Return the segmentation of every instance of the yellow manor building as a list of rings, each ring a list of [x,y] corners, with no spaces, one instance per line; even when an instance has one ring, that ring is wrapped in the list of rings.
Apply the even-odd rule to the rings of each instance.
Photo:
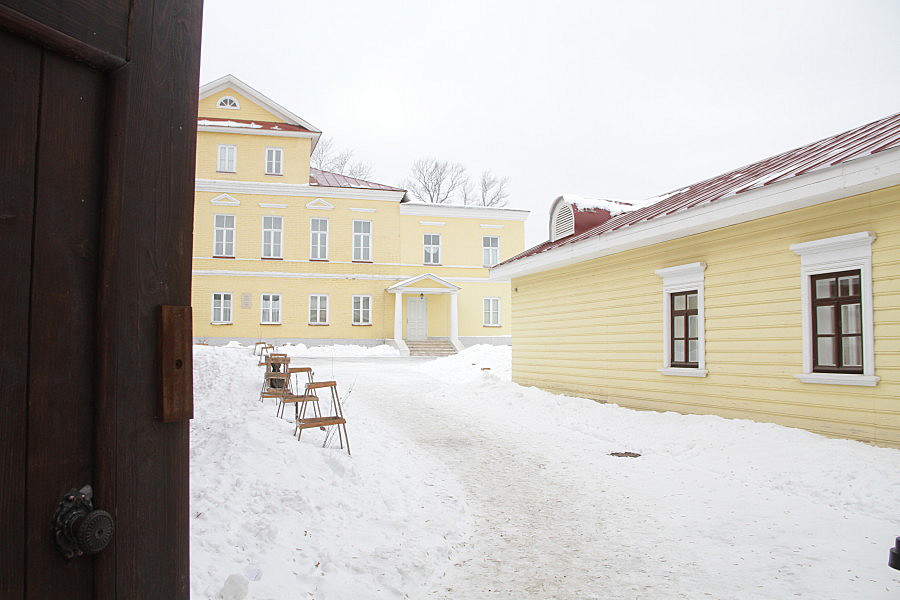
[[[639,209],[624,212],[614,205],[561,197],[551,206],[549,240],[491,269],[500,280],[512,279],[513,381],[632,408],[707,414],[764,421],[900,448],[900,113],[877,121],[682,188],[649,201]]]
[[[489,268],[524,249],[524,222],[529,212],[522,210],[412,202],[402,189],[310,168],[310,156],[322,132],[231,75],[202,86],[199,101],[192,293],[194,340],[209,343],[268,341],[313,344],[351,343],[363,345],[393,343],[406,354],[410,343],[440,339],[458,349],[476,343],[510,344],[510,281],[489,279]]]

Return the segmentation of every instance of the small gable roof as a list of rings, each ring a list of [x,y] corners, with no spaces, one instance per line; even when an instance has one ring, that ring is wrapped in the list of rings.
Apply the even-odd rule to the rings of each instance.
[[[894,148],[900,148],[900,112],[864,125],[741,167],[702,181],[647,200],[642,208],[623,213],[585,231],[554,241],[544,242],[504,261],[495,268],[563,246],[623,229],[656,219],[693,210],[750,191],[843,164]]]
[[[446,293],[457,291],[461,288],[431,273],[424,273],[424,274],[407,279],[394,284],[385,289],[391,293],[413,292]],[[427,286],[428,282],[433,284],[437,287]],[[418,286],[415,284],[423,284]]]

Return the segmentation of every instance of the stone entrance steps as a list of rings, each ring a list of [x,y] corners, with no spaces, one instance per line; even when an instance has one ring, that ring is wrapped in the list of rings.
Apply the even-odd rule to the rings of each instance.
[[[406,340],[406,344],[409,350],[410,356],[432,356],[439,357],[452,355],[456,354],[456,350],[449,340],[433,339],[434,340],[414,341]]]

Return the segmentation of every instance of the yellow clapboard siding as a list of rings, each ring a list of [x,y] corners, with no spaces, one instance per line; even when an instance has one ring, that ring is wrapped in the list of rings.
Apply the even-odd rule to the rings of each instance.
[[[643,409],[681,411],[769,421],[823,433],[900,447],[900,188],[891,188],[589,261],[513,279],[514,380],[523,384]],[[882,379],[876,387],[805,384],[794,376],[803,370],[799,257],[788,248],[793,244],[858,232],[874,230],[873,259],[876,373]],[[654,270],[694,262],[704,262],[706,378],[662,376],[662,283]]]

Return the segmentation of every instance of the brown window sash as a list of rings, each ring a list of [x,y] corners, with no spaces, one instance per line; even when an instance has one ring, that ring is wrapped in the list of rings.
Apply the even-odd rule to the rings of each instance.
[[[810,277],[810,287],[812,322],[812,342],[813,372],[857,374],[863,374],[862,294],[861,289],[862,280],[859,269],[814,275]],[[820,333],[820,314],[831,314],[831,331]],[[856,347],[856,352],[850,352],[850,361],[844,353],[844,346]],[[828,329],[827,323],[822,323],[822,329]],[[856,320],[850,313],[856,312]],[[858,357],[858,361],[853,360],[854,354]],[[832,358],[829,365],[828,354]],[[855,328],[852,320],[856,321]]]
[[[699,322],[695,336],[690,336],[689,324],[691,315],[699,318],[699,295],[697,290],[670,293],[670,338],[669,342],[670,360],[669,367],[682,368],[699,368],[698,358],[690,353],[691,341],[696,342],[697,349],[695,353],[699,352]],[[679,343],[683,345],[683,360],[676,360],[676,348]],[[680,299],[683,299],[683,308],[675,309]],[[679,322],[681,326],[681,335],[676,334]],[[688,308],[692,297],[694,301],[694,308]]]

